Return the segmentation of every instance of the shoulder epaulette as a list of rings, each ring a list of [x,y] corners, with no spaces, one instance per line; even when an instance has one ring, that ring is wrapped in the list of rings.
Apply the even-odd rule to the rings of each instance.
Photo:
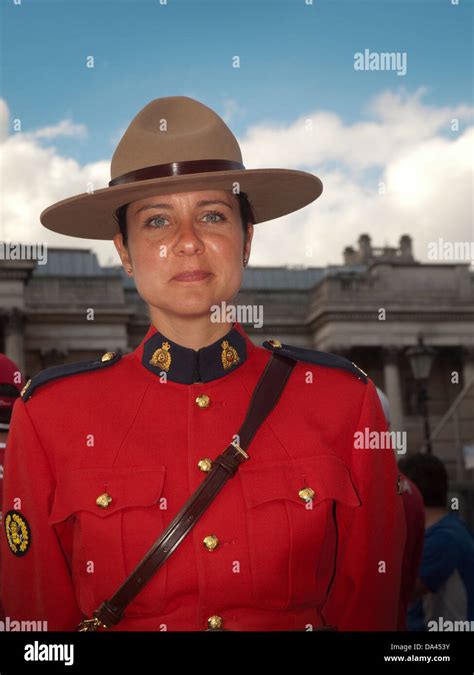
[[[283,344],[278,340],[269,340],[263,342],[263,347],[272,351],[294,359],[299,361],[303,361],[332,368],[341,368],[353,374],[366,384],[368,380],[368,375],[354,363],[344,357],[335,354],[294,346]]]
[[[23,401],[27,401],[38,387],[53,380],[67,376],[91,371],[108,367],[119,361],[123,355],[119,352],[106,352],[99,358],[50,367],[40,372],[32,378],[28,380],[21,392],[21,397]]]

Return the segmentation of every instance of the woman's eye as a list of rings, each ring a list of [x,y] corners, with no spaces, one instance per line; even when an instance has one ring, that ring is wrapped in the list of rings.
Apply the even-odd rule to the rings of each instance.
[[[156,216],[151,218],[146,221],[146,226],[150,226],[155,229],[159,229],[163,226],[163,222],[159,223],[155,221],[167,221],[166,217],[160,216]],[[156,222],[156,225],[152,224]]]
[[[225,216],[222,213],[218,212],[208,212],[204,217],[204,218],[208,218],[209,216],[213,217],[217,217],[221,219],[219,220],[225,220]],[[207,222],[210,222],[215,223],[220,221],[218,220],[211,220]]]
[[[168,219],[163,216],[155,216],[150,218],[146,221],[145,225],[154,229],[162,229],[166,223],[169,223]],[[206,222],[211,223],[216,223],[227,220],[226,219],[223,213],[217,212],[209,212],[202,217],[205,219],[211,218]]]

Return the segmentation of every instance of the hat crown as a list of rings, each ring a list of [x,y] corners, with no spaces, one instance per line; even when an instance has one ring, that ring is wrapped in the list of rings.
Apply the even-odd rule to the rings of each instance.
[[[178,162],[215,159],[242,162],[242,157],[239,145],[235,137],[221,117],[208,107],[197,100],[184,96],[156,98],[138,112],[129,125],[116,148],[111,161],[111,179],[147,167]]]

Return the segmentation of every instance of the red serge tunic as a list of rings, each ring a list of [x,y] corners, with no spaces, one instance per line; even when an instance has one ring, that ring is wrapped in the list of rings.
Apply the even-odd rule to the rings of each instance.
[[[115,592],[205,477],[205,471],[234,438],[243,422],[253,390],[272,354],[254,344],[237,322],[225,337],[198,351],[179,346],[151,327],[137,349],[102,368],[52,374],[36,387],[34,382],[15,404],[6,455],[3,514],[1,595],[9,621],[48,621],[48,630],[71,630]],[[374,382],[360,377],[348,360],[338,359],[347,366],[334,367],[298,360],[278,403],[258,431],[248,450],[249,456],[174,553],[127,609],[124,618],[112,631],[200,631],[216,625],[228,630],[314,630],[329,623],[341,630],[396,630],[405,527],[403,505],[397,490],[397,470],[393,450],[355,448],[354,433],[387,430]],[[310,487],[311,500],[299,496],[302,489]]]

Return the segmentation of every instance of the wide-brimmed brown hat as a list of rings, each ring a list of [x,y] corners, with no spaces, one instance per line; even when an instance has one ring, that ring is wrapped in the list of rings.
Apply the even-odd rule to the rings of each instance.
[[[223,120],[211,109],[197,100],[184,96],[157,98],[148,104],[134,117],[117,146],[111,161],[111,180],[108,187],[68,198],[51,205],[41,213],[40,219],[45,228],[70,236],[95,239],[112,239],[119,229],[113,213],[122,205],[149,196],[171,193],[215,189],[247,193],[256,223],[270,220],[296,211],[318,198],[322,192],[322,181],[316,176],[304,171],[276,168],[245,169],[237,140]]]

